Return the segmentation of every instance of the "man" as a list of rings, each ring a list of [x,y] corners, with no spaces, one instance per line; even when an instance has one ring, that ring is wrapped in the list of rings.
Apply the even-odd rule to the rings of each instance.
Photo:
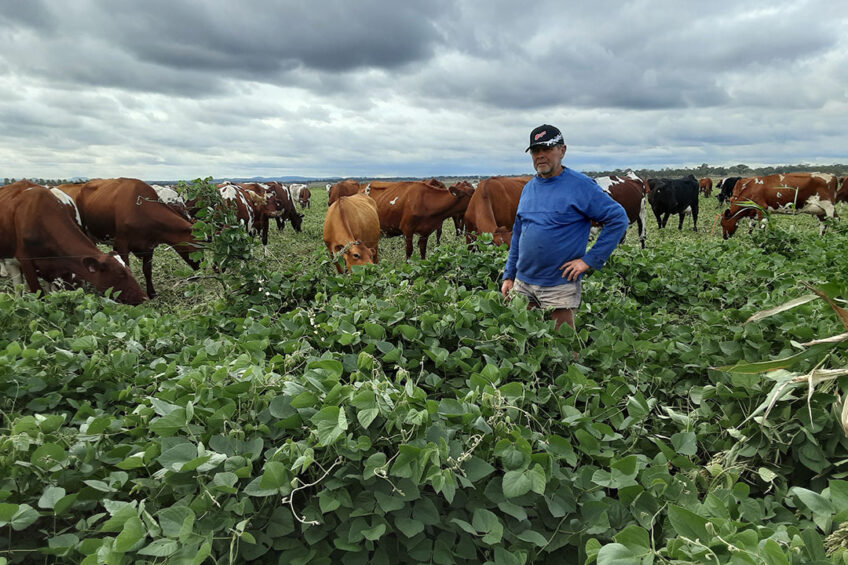
[[[531,307],[551,308],[557,329],[564,321],[574,328],[574,313],[580,304],[582,275],[591,268],[600,269],[622,238],[628,224],[626,212],[590,178],[561,164],[567,148],[560,130],[545,123],[531,131],[529,148],[537,175],[524,186],[517,209],[510,249],[503,276],[502,293],[508,300],[510,290],[527,296]],[[586,251],[592,220],[603,225],[603,230],[591,250]]]

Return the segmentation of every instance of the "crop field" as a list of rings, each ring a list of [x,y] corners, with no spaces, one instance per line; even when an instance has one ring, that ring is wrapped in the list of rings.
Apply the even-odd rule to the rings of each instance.
[[[267,252],[257,243],[217,272],[207,266],[195,273],[165,245],[156,250],[152,275],[160,296],[138,307],[123,306],[89,291],[18,295],[0,278],[0,563],[165,564],[563,564],[848,564],[848,306],[848,223],[836,219],[821,238],[814,217],[778,217],[765,228],[722,240],[717,199],[702,197],[697,233],[689,216],[679,232],[675,215],[661,232],[649,211],[646,250],[639,247],[634,225],[603,270],[587,275],[575,331],[552,322],[518,298],[506,302],[498,291],[506,250],[482,243],[469,251],[446,220],[440,247],[431,235],[427,258],[405,261],[402,237],[380,243],[380,264],[339,276],[322,243],[327,194],[317,185],[300,233],[272,225]],[[138,259],[130,267],[143,280]]]

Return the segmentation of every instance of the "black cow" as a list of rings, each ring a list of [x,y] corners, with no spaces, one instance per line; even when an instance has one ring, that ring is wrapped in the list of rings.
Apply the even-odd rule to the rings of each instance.
[[[720,180],[716,185],[718,192],[717,198],[720,204],[722,204],[727,201],[731,197],[735,184],[742,177],[728,177]]]
[[[648,200],[656,217],[659,230],[666,226],[670,214],[679,214],[679,230],[681,230],[686,213],[691,213],[693,218],[693,230],[697,231],[698,200],[699,188],[698,180],[691,174],[683,179],[649,179],[648,183],[650,188],[648,195]]]

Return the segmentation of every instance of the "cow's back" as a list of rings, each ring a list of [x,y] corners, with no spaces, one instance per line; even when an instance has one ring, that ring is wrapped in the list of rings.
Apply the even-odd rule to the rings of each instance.
[[[466,226],[469,231],[493,233],[499,227],[505,227],[512,230],[518,205],[523,188],[530,178],[516,177],[491,177],[481,181],[471,198],[465,216]]]

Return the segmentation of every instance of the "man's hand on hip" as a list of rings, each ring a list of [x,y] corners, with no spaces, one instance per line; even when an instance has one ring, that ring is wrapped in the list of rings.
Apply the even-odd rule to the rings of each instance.
[[[567,278],[568,281],[576,281],[580,275],[588,271],[590,268],[580,257],[566,262],[559,268],[562,270],[562,278]]]

